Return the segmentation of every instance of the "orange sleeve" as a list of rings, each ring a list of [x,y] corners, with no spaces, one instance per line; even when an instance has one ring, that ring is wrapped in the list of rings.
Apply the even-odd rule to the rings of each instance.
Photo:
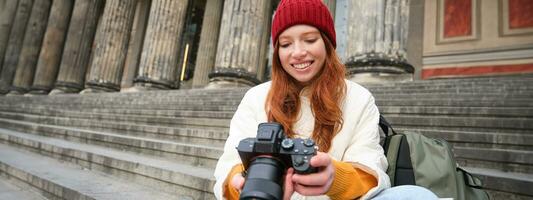
[[[333,164],[335,168],[335,177],[333,181],[332,185],[329,190],[326,194],[332,199],[355,199],[367,193],[373,187],[377,186],[377,179],[372,175],[364,171],[353,166],[352,164],[333,160]]]
[[[241,173],[244,171],[244,168],[242,164],[238,164],[234,166],[228,174],[222,186],[223,196],[228,200],[235,200],[239,199],[240,193],[237,189],[230,185],[230,182],[234,175]]]

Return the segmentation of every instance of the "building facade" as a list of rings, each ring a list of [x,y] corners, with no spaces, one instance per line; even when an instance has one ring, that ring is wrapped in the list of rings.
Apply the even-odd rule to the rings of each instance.
[[[270,39],[270,25],[274,11],[278,4],[278,0],[115,0],[0,0],[0,94],[41,94],[143,91],[157,89],[215,88],[252,86],[268,80],[272,50]],[[533,5],[527,0],[428,0],[324,0],[334,17],[337,34],[338,52],[346,66],[350,79],[361,82],[370,81],[400,81],[471,76],[500,75],[533,72]]]

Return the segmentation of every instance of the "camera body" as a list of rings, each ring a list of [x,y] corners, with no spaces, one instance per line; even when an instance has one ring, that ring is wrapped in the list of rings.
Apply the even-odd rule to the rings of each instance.
[[[283,169],[288,169],[289,167],[293,167],[296,173],[305,174],[316,172],[316,169],[310,165],[310,160],[317,152],[314,141],[312,139],[288,138],[284,134],[282,125],[278,123],[261,123],[259,125],[256,138],[248,138],[241,140],[237,148],[241,159],[245,169],[248,169],[251,161],[258,156],[266,156],[271,157],[274,159],[278,159],[284,165]]]
[[[296,138],[292,139],[285,136],[282,125],[278,123],[262,123],[258,125],[257,138],[246,138],[240,141],[237,149],[243,164],[247,172],[246,176],[246,180],[240,195],[241,200],[253,199],[280,200],[284,197],[282,187],[284,183],[283,176],[288,168],[293,166],[295,173],[304,174],[312,173],[318,170],[310,165],[310,161],[313,156],[317,154],[317,149],[313,140]]]

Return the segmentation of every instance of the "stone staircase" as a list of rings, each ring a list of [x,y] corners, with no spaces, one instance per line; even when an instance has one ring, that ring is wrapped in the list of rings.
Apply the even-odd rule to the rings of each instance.
[[[75,94],[52,96],[0,96],[0,177],[17,186],[32,188],[48,199],[214,199],[212,192],[214,167],[228,133],[228,123],[247,89],[223,89],[219,90],[196,90],[152,91],[140,93],[106,93],[81,95]],[[481,177],[494,199],[533,199],[533,158],[533,75],[424,81],[396,84],[366,85],[374,95],[380,111],[399,131],[408,130],[417,131],[429,136],[445,138],[452,144],[459,163],[473,173]]]

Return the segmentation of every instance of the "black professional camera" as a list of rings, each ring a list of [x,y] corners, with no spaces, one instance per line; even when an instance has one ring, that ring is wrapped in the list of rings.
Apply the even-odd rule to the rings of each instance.
[[[316,172],[316,168],[310,166],[310,160],[317,153],[314,141],[312,139],[288,138],[284,134],[282,125],[278,123],[261,123],[259,125],[256,138],[248,138],[241,140],[237,148],[243,164],[247,172],[245,184],[241,193],[240,199],[282,199],[283,195],[282,185],[283,183],[283,175],[289,167],[293,167],[296,173],[305,174]]]

